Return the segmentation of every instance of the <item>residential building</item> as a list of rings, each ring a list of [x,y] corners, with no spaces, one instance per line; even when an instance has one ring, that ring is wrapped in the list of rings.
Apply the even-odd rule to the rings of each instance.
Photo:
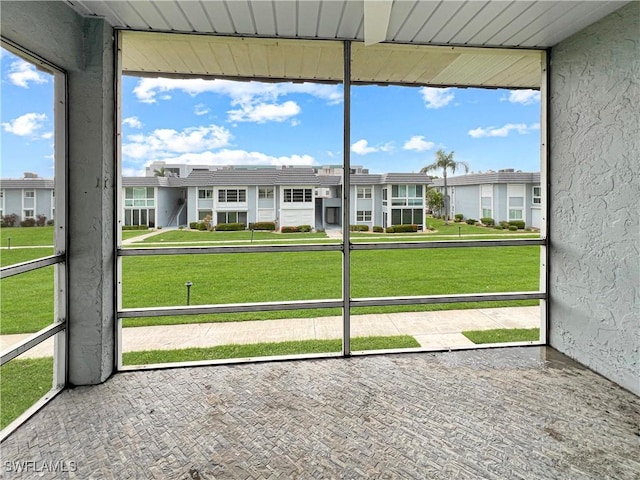
[[[214,225],[221,223],[236,223],[275,222],[278,227],[308,225],[316,229],[342,225],[342,168],[338,166],[306,167],[213,167],[210,171],[202,168],[188,170],[184,165],[172,165],[168,168],[175,168],[179,175],[165,177],[151,176],[157,168],[147,169],[147,177],[123,177],[123,225],[176,226],[198,221],[210,216]],[[412,223],[423,227],[425,214],[424,192],[430,183],[428,175],[399,173],[371,174],[361,166],[352,169],[350,225],[385,226]]]
[[[495,222],[521,220],[529,227],[540,228],[542,216],[542,195],[539,172],[524,172],[511,169],[503,169],[496,172],[474,173],[447,178],[447,187],[450,198],[450,209],[449,216],[452,217],[456,214],[463,214],[465,218],[479,219],[485,217],[493,218]],[[444,179],[433,179],[433,186],[442,192],[444,188]]]
[[[34,219],[44,215],[47,221],[55,219],[55,204],[54,179],[40,178],[36,173],[25,172],[23,178],[17,179],[0,179],[0,216],[15,214],[17,218],[17,224],[26,219]]]

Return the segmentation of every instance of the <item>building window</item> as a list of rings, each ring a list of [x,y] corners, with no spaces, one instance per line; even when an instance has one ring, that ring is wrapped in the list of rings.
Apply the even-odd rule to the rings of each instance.
[[[33,190],[25,190],[24,193],[24,197],[25,199],[30,198],[35,198],[35,191]]]
[[[213,197],[213,189],[211,188],[199,188],[198,191],[198,198],[201,199],[212,199]]]
[[[415,224],[419,226],[423,225],[423,209],[415,209],[407,208],[399,209],[393,208],[391,217],[392,215],[391,221],[392,225]]]
[[[124,214],[125,222],[125,226],[146,226],[150,228],[155,228],[155,208],[130,208],[125,210]]]
[[[204,220],[207,216],[210,216],[212,219],[212,213],[214,213],[210,210],[198,210],[198,220],[200,221]]]
[[[222,189],[218,191],[218,201],[224,203],[231,203],[246,202],[246,189]],[[224,223],[230,223],[228,222],[221,222]]]
[[[392,206],[421,206],[424,204],[423,191],[423,185],[392,185]]]
[[[23,218],[25,219],[30,218],[34,218],[34,210],[32,209],[25,209],[23,212]]]
[[[509,220],[525,220],[524,213],[525,184],[507,184],[507,198],[508,204],[507,208],[508,210]]]
[[[247,226],[247,212],[217,212],[217,224],[226,223],[241,223]]]
[[[362,187],[358,186],[356,189],[357,198],[362,199],[368,199],[372,198],[372,188],[370,187]]]
[[[535,204],[541,204],[541,187],[539,186],[534,186],[533,188],[532,203]]]
[[[372,217],[372,213],[369,209],[365,211],[357,211],[357,221],[360,222],[371,222]]]
[[[154,187],[127,187],[125,190],[125,207],[155,207],[154,191]]]
[[[312,194],[312,189],[294,188],[285,188],[284,191],[284,203],[308,203],[312,202],[313,195]]]
[[[261,199],[267,199],[274,198],[274,187],[259,187],[258,193],[258,197]]]
[[[4,190],[0,190],[0,216],[1,218],[4,214]]]

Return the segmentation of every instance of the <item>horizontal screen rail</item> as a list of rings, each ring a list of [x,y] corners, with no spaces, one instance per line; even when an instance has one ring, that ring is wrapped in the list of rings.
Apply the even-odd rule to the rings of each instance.
[[[234,246],[202,247],[159,247],[118,249],[117,256],[183,255],[198,254],[260,253],[296,252],[319,251],[343,251],[343,244],[308,244],[286,245],[256,245]],[[351,243],[349,247],[352,250],[380,250],[403,249],[452,248],[477,247],[533,246],[546,246],[546,239],[529,239],[490,240],[438,241],[400,242],[368,243]]]
[[[388,306],[401,305],[416,305],[439,304],[457,303],[478,302],[497,301],[538,300],[546,299],[546,294],[543,292],[507,292],[503,293],[485,293],[446,295],[411,296],[403,297],[387,297],[357,298],[351,300],[351,307]]]
[[[42,268],[52,265],[65,262],[65,254],[59,254],[41,258],[4,267],[0,269],[0,279],[7,278],[19,274]]]
[[[190,306],[154,307],[142,308],[131,308],[123,309],[117,313],[118,318],[134,318],[164,316],[207,314],[255,312],[310,309],[323,308],[338,308],[343,306],[343,301],[338,299],[330,299],[326,300],[296,301],[246,303]]]
[[[265,302],[184,306],[156,307],[130,308],[123,309],[117,313],[118,318],[135,318],[184,315],[278,311],[325,308],[340,308],[344,306],[344,302],[339,299],[326,299],[328,300],[272,302]],[[546,299],[546,294],[542,292],[506,292],[504,293],[483,293],[448,295],[429,295],[423,296],[389,297],[357,298],[350,300],[351,307],[437,304],[498,301],[537,300]]]
[[[440,248],[488,247],[525,246],[542,246],[546,245],[546,239],[533,238],[531,239],[488,240],[458,240],[436,241],[397,242],[373,243],[354,243],[350,244],[350,250],[379,250],[402,249],[417,249]]]
[[[146,248],[135,248],[119,249],[117,253],[120,256],[172,255],[209,254],[248,253],[266,253],[289,252],[324,251],[342,251],[342,244],[300,244],[296,245],[258,245],[236,246],[202,247],[168,247]]]
[[[51,325],[37,332],[23,340],[16,345],[2,352],[0,356],[0,366],[3,365],[9,361],[41,343],[56,334],[64,330],[66,326],[66,322],[59,322]]]

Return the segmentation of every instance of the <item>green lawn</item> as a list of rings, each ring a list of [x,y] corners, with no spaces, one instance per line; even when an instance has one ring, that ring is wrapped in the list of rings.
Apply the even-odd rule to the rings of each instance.
[[[53,381],[53,357],[46,357],[38,359],[15,359],[0,367],[0,429],[6,426],[30,407],[52,389]]]
[[[252,237],[251,231],[229,231],[231,232],[202,231],[187,229],[181,230],[171,230],[155,235],[144,240],[140,243],[182,242],[195,243],[222,242],[249,241]],[[253,234],[253,240],[271,240],[276,241],[283,240],[290,241],[304,239],[318,239],[327,238],[325,233],[301,233],[285,234],[262,231],[255,231]]]
[[[8,238],[11,238],[11,246],[22,246],[49,245],[53,246],[54,242],[54,229],[53,225],[48,227],[30,227],[26,228],[20,227],[4,228],[0,228],[0,247],[8,247]]]
[[[3,267],[32,260],[43,257],[53,255],[54,251],[53,247],[46,247],[42,248],[18,248],[9,250],[5,249],[0,250],[0,266]]]
[[[268,253],[127,257],[123,258],[123,304],[124,308],[157,306],[184,305],[186,301],[185,281],[192,281],[191,304],[204,304],[279,301],[340,298],[341,294],[341,254],[337,252],[292,252],[288,253]],[[539,267],[539,247],[495,247],[452,249],[358,251],[352,252],[352,297],[362,297],[515,291],[532,291],[538,289]]]
[[[341,348],[341,340],[318,340],[292,341],[272,343],[246,344],[242,345],[238,344],[201,348],[190,348],[178,350],[155,350],[123,353],[123,365],[137,365],[223,359],[238,358],[249,358],[265,356],[274,356],[319,353],[338,352]],[[352,351],[397,349],[404,348],[419,348],[419,343],[411,336],[382,336],[378,337],[356,337],[351,340],[351,347]]]
[[[466,331],[461,333],[475,344],[481,344],[528,341],[538,341],[540,338],[540,332],[539,328],[533,328],[531,329],[498,329],[488,330]]]

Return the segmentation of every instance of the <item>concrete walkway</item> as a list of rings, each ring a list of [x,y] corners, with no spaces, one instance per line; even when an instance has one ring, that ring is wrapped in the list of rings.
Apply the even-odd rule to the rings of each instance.
[[[221,345],[320,339],[341,339],[342,329],[342,317],[326,317],[195,324],[123,328],[123,352],[150,350],[167,350],[194,347],[208,347]],[[499,308],[361,315],[351,317],[351,337],[411,335],[425,348],[444,349],[474,345],[460,332],[468,330],[482,330],[508,328],[534,328],[540,326],[539,306]],[[49,339],[23,354],[20,358],[34,358],[51,356],[53,351],[53,339]],[[4,350],[27,338],[30,334],[0,335],[0,350]]]

